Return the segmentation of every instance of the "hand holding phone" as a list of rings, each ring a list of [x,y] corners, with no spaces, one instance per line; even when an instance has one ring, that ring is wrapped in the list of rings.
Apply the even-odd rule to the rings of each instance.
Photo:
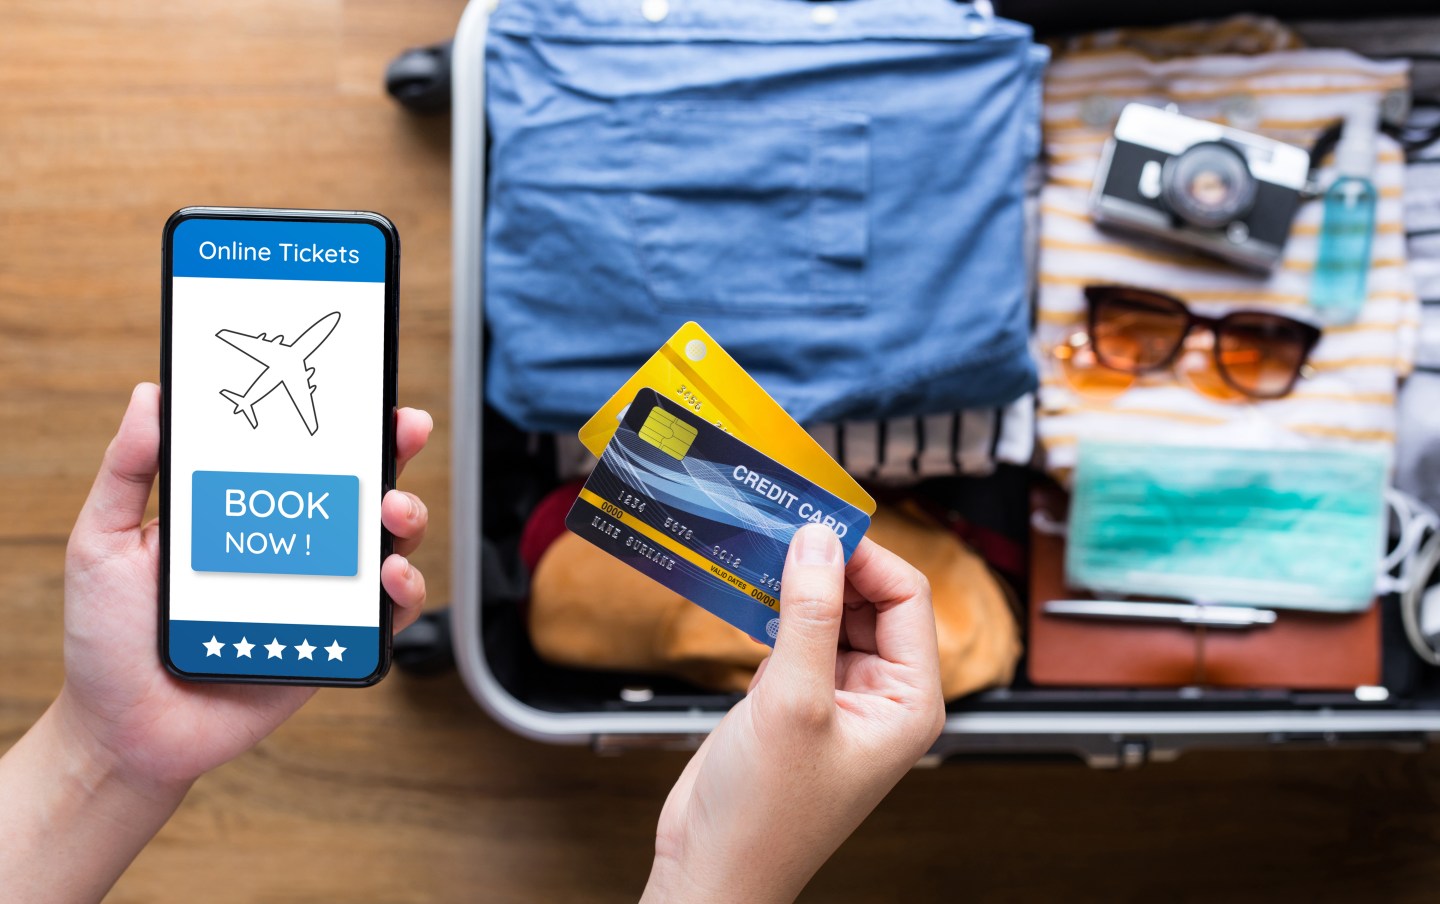
[[[167,669],[184,680],[362,686],[378,682],[390,665],[391,609],[380,576],[392,540],[381,525],[381,501],[394,482],[394,424],[399,245],[395,227],[377,213],[190,208],[177,212],[166,226],[162,368],[160,650]]]
[[[153,383],[138,386],[72,533],[67,551],[65,587],[65,687],[53,711],[70,730],[68,746],[107,763],[107,768],[144,790],[186,786],[204,772],[235,757],[271,732],[311,696],[313,689],[300,687],[232,687],[181,682],[167,674],[155,657],[157,637],[154,613],[159,554],[159,524],[144,522],[146,506],[158,468],[160,439],[160,390]],[[387,593],[395,603],[394,630],[404,629],[419,616],[425,593],[424,577],[401,554],[394,554],[380,571]],[[382,510],[384,523],[401,552],[412,552],[425,532],[428,515],[420,501],[406,492],[392,489]],[[401,408],[396,419],[397,471],[426,445],[432,424],[427,412]]]
[[[314,691],[300,680],[278,688],[183,682],[162,668],[168,620],[155,620],[155,605],[170,585],[164,563],[171,509],[162,501],[161,520],[145,523],[147,504],[172,430],[197,427],[197,420],[177,416],[172,399],[167,399],[162,423],[162,388],[144,383],[136,388],[68,542],[65,571],[65,684],[53,706],[0,759],[0,836],[8,841],[0,863],[0,887],[22,900],[98,900],[174,810],[195,778],[255,745],[288,718]],[[361,505],[375,517],[373,529],[357,537],[357,568],[373,555],[373,583],[363,617],[400,631],[418,616],[425,594],[424,578],[405,558],[422,540],[429,515],[418,497],[388,487],[407,460],[424,448],[433,424],[426,412],[393,408],[394,290],[392,257],[383,288],[385,368],[369,386],[381,386],[368,413],[384,420],[375,430],[385,459],[372,467],[382,475],[374,499]],[[186,210],[167,226],[164,375],[172,376],[171,239]],[[216,400],[263,418],[280,398],[273,390],[241,403],[217,394]],[[245,297],[284,297],[284,293],[245,285]],[[363,468],[355,475],[364,487],[374,477]],[[184,293],[188,301],[205,301],[205,294]],[[304,596],[291,597],[303,608]]]
[[[137,387],[69,540],[65,569],[65,685],[55,703],[0,759],[0,836],[8,840],[0,859],[0,886],[11,900],[98,900],[170,815],[198,775],[242,753],[268,735],[314,692],[309,687],[241,687],[183,682],[166,673],[156,658],[155,606],[159,553],[158,522],[145,523],[146,507],[159,465],[160,391],[153,383]],[[424,598],[424,578],[398,553],[385,561],[380,577],[396,606],[394,622],[397,631],[415,620]],[[423,535],[427,519],[423,504],[397,489],[386,496],[380,517],[402,554],[413,549]],[[396,415],[397,470],[426,444],[432,421],[424,411],[401,409]]]

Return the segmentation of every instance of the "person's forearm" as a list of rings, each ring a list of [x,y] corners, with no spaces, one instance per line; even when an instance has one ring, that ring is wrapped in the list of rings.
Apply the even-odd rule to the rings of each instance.
[[[6,889],[6,900],[25,902],[66,902],[99,901],[183,799],[187,787],[143,787],[118,773],[112,758],[95,746],[74,721],[62,696],[0,760],[0,888]]]
[[[640,904],[729,904],[736,901],[744,901],[748,904],[791,904],[808,883],[816,870],[803,867],[799,869],[761,875],[746,868],[745,861],[737,859],[736,863],[695,864],[664,856],[656,856]],[[736,869],[726,869],[731,864]]]
[[[710,876],[688,870],[680,863],[656,858],[639,904],[719,904],[740,899],[732,896],[730,891],[715,887]]]

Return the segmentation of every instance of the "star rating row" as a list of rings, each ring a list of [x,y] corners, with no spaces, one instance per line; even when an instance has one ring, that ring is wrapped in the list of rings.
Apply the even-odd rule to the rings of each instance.
[[[202,643],[206,650],[206,657],[214,656],[223,658],[223,651],[227,646],[235,648],[235,658],[255,658],[251,653],[257,645],[268,652],[267,659],[284,659],[284,650],[291,648],[278,642],[278,637],[273,639],[269,644],[259,645],[249,642],[245,636],[237,643],[227,643],[218,640],[217,636],[212,634],[212,639]],[[339,645],[335,639],[330,646],[321,648],[310,644],[307,638],[293,648],[296,652],[296,658],[314,661],[314,652],[318,649],[323,649],[328,655],[327,661],[343,661],[343,655],[348,648]]]

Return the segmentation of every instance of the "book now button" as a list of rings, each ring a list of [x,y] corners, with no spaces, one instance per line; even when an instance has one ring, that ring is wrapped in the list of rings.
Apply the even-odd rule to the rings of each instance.
[[[352,576],[357,573],[359,480],[354,475],[334,475],[246,472],[197,471],[192,474],[192,570],[208,572]]]

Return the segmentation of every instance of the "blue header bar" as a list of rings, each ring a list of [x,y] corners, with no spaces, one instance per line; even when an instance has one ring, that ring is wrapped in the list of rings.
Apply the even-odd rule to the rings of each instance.
[[[384,282],[386,266],[386,236],[379,226],[368,223],[195,218],[182,221],[174,230],[172,241],[172,274],[178,276],[250,279],[273,279],[366,282]]]

